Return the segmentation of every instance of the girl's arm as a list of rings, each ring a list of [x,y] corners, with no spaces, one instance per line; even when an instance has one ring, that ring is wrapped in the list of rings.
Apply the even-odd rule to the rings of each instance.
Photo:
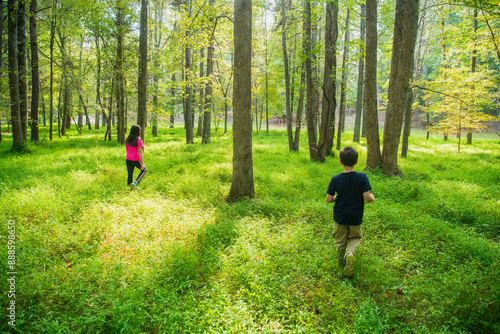
[[[142,147],[138,147],[138,153],[140,158],[141,170],[143,170],[145,166],[143,156],[143,152]]]

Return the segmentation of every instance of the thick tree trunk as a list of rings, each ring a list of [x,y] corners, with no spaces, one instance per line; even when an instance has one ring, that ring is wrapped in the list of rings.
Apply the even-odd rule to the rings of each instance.
[[[37,21],[36,17],[37,7],[37,0],[31,0],[30,9],[30,39],[31,61],[32,92],[31,103],[31,141],[39,141],[38,121],[39,97],[39,92],[40,84],[38,63],[39,61],[38,53],[37,30]]]
[[[11,108],[11,119],[12,127],[13,149],[20,149],[24,141],[23,133],[21,124],[19,87],[18,68],[18,44],[17,39],[18,35],[17,30],[17,19],[16,0],[8,0],[8,48],[9,80],[9,84]]]
[[[333,146],[334,134],[335,129],[336,89],[335,83],[336,79],[336,44],[338,36],[338,27],[337,23],[338,17],[338,3],[329,0],[326,7],[325,18],[325,64],[323,80],[323,87],[322,108],[319,141],[318,147],[320,160],[325,160],[326,155],[331,155]]]
[[[388,94],[388,101],[384,130],[382,159],[384,172],[390,175],[397,175],[401,174],[397,166],[398,150],[402,127],[403,115],[407,101],[410,80],[416,40],[418,18],[419,0],[396,0],[396,8],[390,78]]]
[[[289,151],[293,151],[293,131],[292,127],[293,119],[293,115],[291,110],[290,99],[290,82],[289,65],[287,49],[286,22],[286,1],[283,0],[281,3],[281,13],[282,19],[281,23],[282,29],[281,33],[282,37],[282,46],[284,67],[285,85],[285,107],[287,123],[287,133],[288,137]]]
[[[141,0],[140,25],[139,48],[139,65],[138,88],[138,118],[137,122],[141,129],[141,137],[144,142],[147,113],[147,51],[147,38],[148,2],[147,0]]]
[[[318,153],[316,129],[316,111],[315,107],[317,106],[317,93],[315,85],[314,87],[313,70],[313,62],[314,56],[312,52],[313,47],[312,42],[312,25],[311,4],[309,0],[304,0],[304,13],[305,17],[304,22],[304,33],[306,37],[304,39],[303,45],[306,58],[305,62],[306,72],[307,98],[306,99],[306,113],[308,137],[308,142],[310,157],[311,160],[321,161]]]
[[[18,9],[17,13],[18,25],[17,29],[18,35],[18,68],[20,109],[20,113],[23,136],[23,140],[27,141],[28,116],[27,105],[27,85],[26,52],[26,1],[17,1]]]
[[[253,173],[252,146],[252,128],[251,105],[251,58],[252,24],[252,0],[234,0],[234,71],[233,94],[234,119],[233,120],[233,171],[229,199],[234,201],[244,197],[251,198],[255,196]]]
[[[360,142],[361,123],[363,108],[364,67],[364,58],[365,57],[361,56],[359,60],[358,69],[357,97],[356,108],[356,112],[354,129],[353,138],[353,142]],[[365,3],[361,3],[361,9],[360,36],[361,41],[360,46],[360,54],[363,55],[365,52],[365,42],[366,26],[365,22],[366,12],[366,8]]]
[[[381,165],[380,141],[379,137],[378,116],[377,93],[377,4],[377,0],[366,0],[366,59],[364,93],[364,109],[366,130],[367,156],[366,168],[373,169]]]
[[[338,125],[337,136],[337,143],[336,147],[339,151],[341,147],[341,135],[344,130],[345,117],[346,105],[347,80],[348,72],[347,64],[349,56],[349,40],[350,42],[349,27],[350,10],[351,9],[347,8],[346,23],[346,28],[344,42],[344,46],[342,66],[342,76],[340,98],[340,105]]]

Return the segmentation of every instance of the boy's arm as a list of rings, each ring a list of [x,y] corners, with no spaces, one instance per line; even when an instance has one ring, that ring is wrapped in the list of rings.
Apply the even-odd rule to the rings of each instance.
[[[363,193],[364,200],[368,203],[373,202],[375,200],[375,196],[374,195],[369,192],[371,191],[367,191]]]
[[[337,195],[333,196],[329,194],[328,193],[326,197],[326,201],[327,203],[331,203],[333,202],[337,199]]]

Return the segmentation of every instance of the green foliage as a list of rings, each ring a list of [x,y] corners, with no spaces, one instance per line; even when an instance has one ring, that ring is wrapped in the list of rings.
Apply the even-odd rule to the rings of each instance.
[[[335,257],[331,206],[325,203],[325,191],[331,176],[343,170],[335,157],[324,164],[309,161],[307,150],[289,154],[284,130],[253,136],[256,199],[229,204],[224,201],[231,185],[232,136],[214,134],[211,145],[184,144],[184,130],[160,128],[158,138],[146,135],[145,162],[149,171],[136,192],[126,188],[125,148],[114,142],[102,141],[103,133],[95,130],[36,145],[28,143],[31,154],[12,153],[8,136],[0,144],[0,178],[1,262],[6,264],[6,224],[9,219],[16,221],[17,234],[16,329],[31,333],[253,333],[257,332],[302,333],[492,333],[500,331],[500,270],[499,141],[475,140],[475,146],[465,146],[461,153],[455,152],[455,137],[446,142],[417,132],[410,140],[409,158],[399,161],[404,177],[388,177],[376,170],[368,174],[377,201],[365,206],[364,238],[358,252],[354,279],[343,279]],[[361,155],[356,170],[363,170],[366,158],[365,141],[354,145]],[[5,318],[8,299],[2,282],[1,316]],[[7,269],[0,266],[1,281],[6,282]],[[0,330],[11,331],[5,321]]]

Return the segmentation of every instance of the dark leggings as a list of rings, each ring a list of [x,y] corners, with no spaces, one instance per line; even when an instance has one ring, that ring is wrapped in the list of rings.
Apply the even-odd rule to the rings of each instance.
[[[139,170],[141,166],[141,165],[139,161],[135,161],[129,160],[127,158],[126,163],[127,167],[128,175],[127,185],[130,185],[133,181],[133,175],[134,169],[136,166]],[[139,184],[146,173],[147,171],[146,167],[144,167],[143,171],[142,169],[136,180],[137,184]]]

